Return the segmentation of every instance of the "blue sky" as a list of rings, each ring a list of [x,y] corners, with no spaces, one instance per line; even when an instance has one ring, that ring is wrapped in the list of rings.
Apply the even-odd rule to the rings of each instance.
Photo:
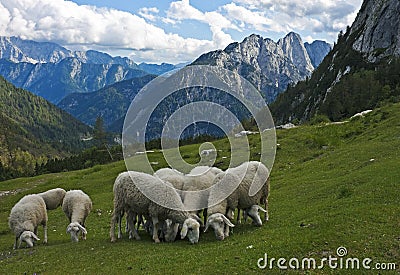
[[[239,0],[170,0],[166,1],[146,0],[75,0],[71,1],[61,0],[0,0],[0,36],[16,36],[26,39],[55,42],[73,50],[82,50],[93,49],[106,52],[112,55],[128,56],[136,62],[160,63],[164,62],[175,63],[192,61],[204,52],[225,48],[229,43],[242,40],[247,36],[254,33],[276,40],[285,36],[288,32],[293,31],[300,34],[304,41],[323,40],[332,43],[336,40],[338,32],[352,23],[361,5],[362,0]]]

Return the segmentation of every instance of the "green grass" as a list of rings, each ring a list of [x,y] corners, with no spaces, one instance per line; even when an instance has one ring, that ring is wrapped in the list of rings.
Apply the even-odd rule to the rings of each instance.
[[[256,261],[266,253],[271,257],[297,258],[312,257],[319,259],[331,255],[336,257],[336,249],[342,245],[348,249],[348,257],[371,258],[373,262],[396,263],[398,269],[384,274],[400,273],[400,195],[399,190],[400,166],[400,103],[378,109],[364,117],[339,125],[315,125],[277,131],[278,149],[275,163],[271,176],[270,221],[259,228],[246,224],[237,225],[230,237],[223,241],[216,241],[213,232],[208,232],[201,235],[199,244],[191,246],[187,240],[157,244],[153,243],[148,235],[141,231],[142,241],[128,240],[127,236],[112,245],[109,239],[109,227],[112,208],[112,185],[118,173],[125,170],[124,162],[120,162],[79,171],[12,180],[0,183],[0,190],[18,190],[16,194],[0,197],[0,274],[40,274],[120,274],[124,273],[163,274],[223,274],[280,273],[276,266],[272,271],[258,269]],[[93,210],[87,219],[88,240],[73,244],[65,231],[68,222],[61,209],[49,211],[48,236],[49,243],[45,245],[39,243],[31,249],[12,250],[14,238],[8,227],[7,218],[13,205],[25,194],[36,193],[59,186],[67,190],[79,188],[89,194],[93,201]],[[225,169],[229,162],[229,153],[227,140],[220,140],[212,143],[219,150],[216,165]],[[186,161],[193,163],[199,160],[198,152],[199,144],[181,147],[181,154]],[[346,270],[331,270],[327,266],[321,270],[303,270],[298,273],[325,274],[338,273],[347,274]],[[259,135],[250,136],[251,156],[256,159],[259,148]],[[161,153],[157,152],[149,154],[150,161],[156,161],[155,170],[166,165]],[[352,271],[363,275],[364,270]],[[39,227],[39,238],[44,235]],[[371,274],[379,273],[375,269]]]

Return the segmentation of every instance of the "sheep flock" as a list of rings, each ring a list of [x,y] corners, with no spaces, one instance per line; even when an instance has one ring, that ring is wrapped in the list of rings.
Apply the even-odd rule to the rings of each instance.
[[[122,222],[125,215],[126,223],[125,230],[130,239],[140,240],[139,230],[141,228],[149,234],[155,243],[163,241],[172,242],[178,239],[188,239],[189,243],[194,244],[198,243],[202,234],[208,230],[213,231],[217,240],[223,240],[228,237],[235,225],[234,213],[237,212],[236,223],[240,223],[250,218],[255,226],[260,226],[268,220],[269,170],[263,163],[255,161],[250,161],[224,171],[216,167],[200,166],[196,167],[187,174],[168,168],[163,168],[157,171],[152,175],[140,172],[132,171],[122,172],[116,177],[113,187],[113,209],[110,224],[110,236],[111,242],[115,242],[123,236]],[[79,235],[84,241],[88,233],[85,222],[92,208],[92,201],[89,195],[80,190],[74,190],[66,191],[61,188],[55,188],[42,193],[26,195],[15,204],[10,213],[9,220],[9,227],[15,235],[14,249],[19,248],[24,241],[28,247],[33,247],[34,243],[40,240],[37,234],[38,225],[43,226],[44,235],[43,242],[47,243],[47,232],[48,220],[47,211],[52,211],[60,206],[68,220],[66,224],[66,233],[70,235],[72,242],[79,242]],[[264,219],[260,217],[260,212],[264,212]],[[115,231],[117,226],[117,235]]]

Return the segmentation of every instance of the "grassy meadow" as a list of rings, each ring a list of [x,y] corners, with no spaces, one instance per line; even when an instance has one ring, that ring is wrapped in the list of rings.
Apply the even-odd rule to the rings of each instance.
[[[0,274],[206,274],[282,274],[275,262],[273,270],[258,268],[257,261],[267,253],[269,258],[299,258],[311,257],[319,260],[330,256],[337,257],[337,247],[346,247],[347,255],[343,257],[372,258],[371,268],[375,268],[375,263],[396,263],[396,270],[388,271],[370,270],[370,274],[399,274],[400,267],[400,104],[393,104],[377,109],[362,118],[356,118],[342,124],[330,124],[308,125],[286,130],[277,130],[278,149],[271,177],[271,190],[269,201],[270,220],[261,227],[255,227],[249,223],[236,225],[230,237],[222,241],[217,241],[212,231],[202,234],[198,245],[190,245],[186,239],[170,243],[155,244],[143,230],[139,231],[142,241],[129,240],[126,235],[115,243],[110,243],[109,230],[112,207],[112,186],[117,175],[126,169],[123,161],[89,169],[0,182],[0,236]],[[33,248],[13,250],[14,237],[8,226],[8,216],[13,205],[26,194],[37,193],[59,186],[67,190],[81,189],[91,196],[93,208],[87,220],[88,237],[86,241],[73,244],[65,231],[69,222],[60,208],[48,212],[48,244],[44,245],[39,241]],[[216,165],[224,170],[229,164],[228,141],[219,140],[212,143],[219,150]],[[330,269],[326,263],[324,269],[291,271],[302,274],[344,274],[353,273],[364,274],[366,270]],[[181,155],[186,161],[194,163],[199,160],[199,145],[189,145],[181,148]],[[162,153],[156,150],[148,155],[156,169],[166,166]],[[250,135],[251,157],[257,159],[259,148],[259,135]],[[43,238],[43,231],[40,226],[38,236]]]

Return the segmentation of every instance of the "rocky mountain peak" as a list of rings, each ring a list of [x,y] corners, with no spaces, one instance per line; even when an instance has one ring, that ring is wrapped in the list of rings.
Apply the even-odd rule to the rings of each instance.
[[[314,69],[309,56],[302,40],[299,34],[293,32],[289,32],[284,38],[279,39],[277,43],[282,49],[284,53],[293,63],[297,67],[304,71],[308,74],[311,74]]]
[[[258,89],[262,92],[268,102],[274,101],[277,95],[286,89],[288,84],[292,84],[304,79],[314,70],[314,66],[299,34],[292,32],[276,42],[271,39],[255,34],[248,36],[241,42],[235,42],[230,44],[223,50],[214,51],[204,54],[192,63],[195,65],[215,65],[237,72],[252,83]],[[313,52],[314,48],[310,48],[309,52]],[[325,43],[329,49],[330,49],[329,43]]]
[[[353,49],[365,54],[369,61],[374,62],[379,60],[384,57],[392,55],[396,56],[400,56],[400,1],[396,0],[365,0],[351,28],[351,33],[356,35],[356,39],[353,45]]]

